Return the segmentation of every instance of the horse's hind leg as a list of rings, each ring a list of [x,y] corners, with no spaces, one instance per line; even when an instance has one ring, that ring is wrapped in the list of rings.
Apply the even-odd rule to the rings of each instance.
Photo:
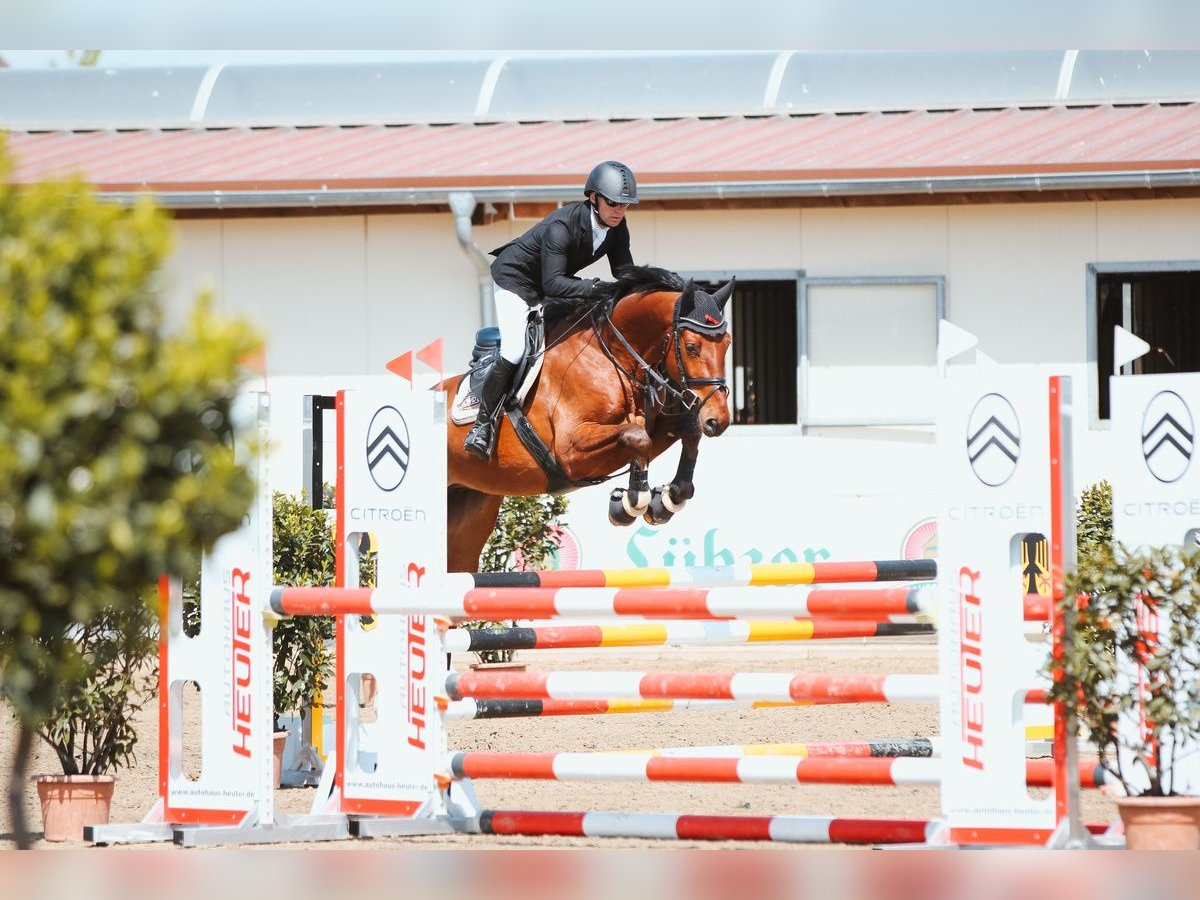
[[[644,514],[645,521],[654,525],[666,524],[694,495],[695,487],[693,481],[695,466],[698,456],[699,434],[693,436],[685,435],[682,440],[682,448],[676,474],[670,483],[653,489],[651,493],[650,503]]]
[[[449,572],[477,572],[480,554],[494,527],[504,497],[486,494],[458,485],[448,487],[447,552],[447,567]]]

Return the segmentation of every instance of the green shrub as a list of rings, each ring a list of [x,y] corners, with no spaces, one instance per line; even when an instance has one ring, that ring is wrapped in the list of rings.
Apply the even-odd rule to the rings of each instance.
[[[132,719],[153,696],[157,679],[158,617],[148,604],[139,602],[123,606],[102,608],[90,622],[72,628],[69,635],[78,653],[78,669],[66,678],[61,697],[37,730],[39,734],[55,752],[65,775],[100,775],[135,763],[134,750],[138,735]]]
[[[557,551],[559,543],[555,532],[566,524],[562,519],[569,505],[568,497],[558,495],[506,496],[501,506],[494,529],[484,546],[480,559],[480,572],[534,571],[543,569]]]
[[[1112,486],[1107,480],[1102,480],[1082,490],[1076,510],[1076,541],[1077,557],[1081,559],[1092,554],[1095,549],[1102,546],[1111,546],[1113,525],[1112,506]]]
[[[333,672],[334,661],[330,643],[334,637],[334,616],[307,616],[283,619],[273,628],[273,714],[278,725],[280,718],[294,711],[306,716]],[[335,579],[335,550],[331,526],[325,509],[313,509],[304,496],[298,498],[276,491],[273,496],[273,584],[285,586],[332,586]]]

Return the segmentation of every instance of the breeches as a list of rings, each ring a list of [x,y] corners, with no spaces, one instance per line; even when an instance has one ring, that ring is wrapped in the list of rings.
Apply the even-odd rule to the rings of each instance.
[[[497,322],[500,332],[500,355],[509,362],[515,364],[520,362],[525,352],[526,326],[531,309],[524,299],[518,295],[493,283],[494,304]]]

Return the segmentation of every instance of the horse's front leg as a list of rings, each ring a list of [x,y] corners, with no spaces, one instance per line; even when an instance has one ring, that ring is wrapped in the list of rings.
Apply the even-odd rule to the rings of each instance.
[[[698,454],[700,435],[698,431],[694,433],[686,433],[681,440],[682,449],[677,470],[671,483],[652,489],[649,506],[644,515],[645,521],[653,525],[662,525],[669,521],[694,495],[693,477]]]
[[[645,428],[645,419],[640,416],[634,416],[618,431],[617,440],[630,455],[628,488],[615,488],[610,496],[609,517],[611,524],[622,526],[631,524],[638,518],[647,513],[651,500],[651,494],[648,481],[648,468],[652,447],[652,441]]]
[[[652,499],[648,481],[648,467],[635,459],[630,462],[629,488],[615,488],[610,496],[609,519],[612,524],[623,526],[631,524],[641,516],[648,515]]]

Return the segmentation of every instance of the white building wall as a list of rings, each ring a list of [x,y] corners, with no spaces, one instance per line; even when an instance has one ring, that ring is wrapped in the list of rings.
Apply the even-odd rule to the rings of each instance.
[[[980,336],[980,349],[999,362],[1020,364],[1081,363],[1086,359],[1085,309],[1086,265],[1096,254],[1095,203],[953,207],[949,210],[947,288],[947,315],[952,322]]]
[[[798,261],[811,277],[888,276],[945,275],[949,266],[948,212],[946,207],[891,207],[885,208],[809,209],[802,211],[800,238],[804,253],[798,255]]]
[[[407,350],[420,348],[441,336],[445,339],[445,363],[449,370],[460,371],[469,357],[475,331],[479,326],[479,288],[475,269],[458,244],[451,215],[376,215],[366,217],[366,332],[367,352],[355,374],[375,374],[383,371],[386,362]],[[481,240],[489,240],[492,229],[479,229]]]
[[[748,211],[728,215],[715,210],[697,211],[664,211],[651,214],[650,230],[645,227],[643,214],[634,213],[629,216],[635,262],[647,261],[667,269],[696,271],[733,269],[740,270],[798,268],[801,257],[801,211],[787,209]],[[652,230],[653,242],[649,245],[643,239],[643,231]]]
[[[225,310],[223,285],[222,244],[223,222],[219,220],[176,221],[174,231],[174,247],[163,271],[163,297],[169,320],[176,325],[183,325],[195,299],[201,292],[211,292],[216,310]]]
[[[479,316],[479,284],[473,265],[459,247],[450,214],[184,220],[176,223],[176,247],[165,272],[167,306],[173,321],[179,322],[200,290],[212,289],[218,309],[249,318],[267,336],[269,372],[275,376],[343,374],[362,375],[383,373],[386,362],[406,350],[419,348],[440,336],[446,339],[446,367],[457,368],[468,358]],[[502,228],[477,229],[483,244]],[[495,239],[497,244],[507,239],[501,232]]]
[[[1097,205],[1097,262],[1136,262],[1177,260],[1200,261],[1200,200],[1181,200],[1106,202]]]

